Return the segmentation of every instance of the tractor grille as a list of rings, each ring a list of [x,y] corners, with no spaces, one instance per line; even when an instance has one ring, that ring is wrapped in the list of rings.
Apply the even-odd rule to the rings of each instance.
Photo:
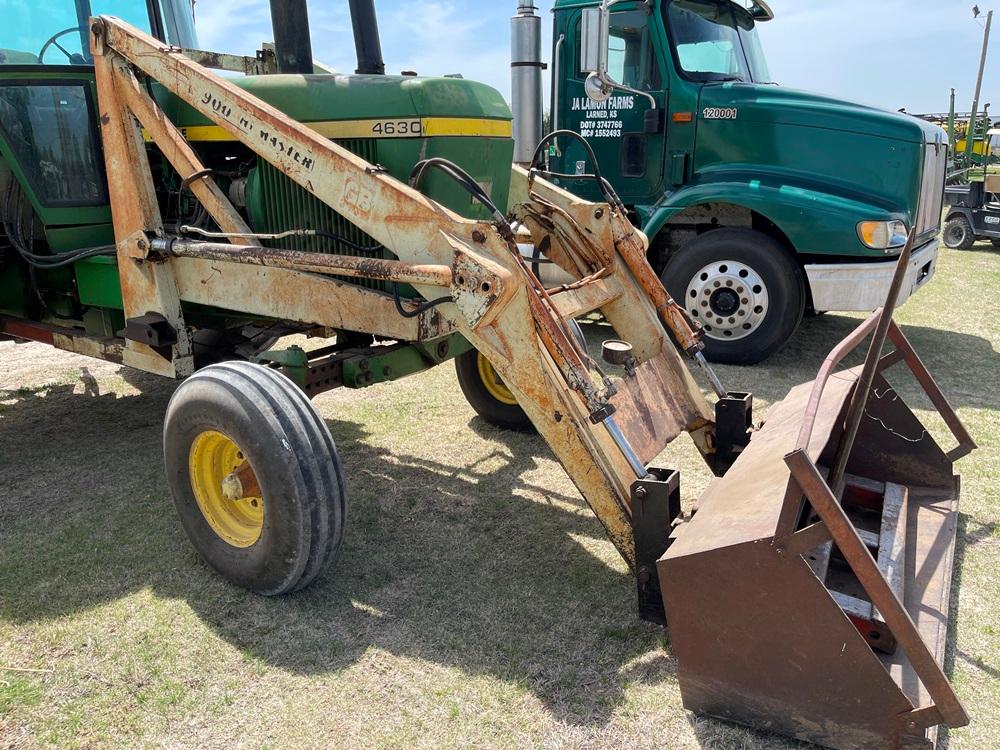
[[[327,231],[343,237],[360,246],[372,246],[377,242],[341,215],[299,186],[267,162],[259,161],[250,212],[254,230],[263,233],[276,233],[291,229],[310,229]],[[395,258],[389,251],[381,250],[363,252],[344,244],[322,237],[289,237],[283,239],[264,242],[268,246],[299,251],[376,258]],[[339,141],[335,142],[371,163],[377,163],[377,141],[363,139]],[[343,278],[349,283],[382,291],[389,291],[388,282],[353,278]]]
[[[940,227],[942,214],[947,166],[947,149],[943,144],[927,143],[925,147],[922,183],[916,225],[918,238],[924,239],[926,235],[936,234]]]

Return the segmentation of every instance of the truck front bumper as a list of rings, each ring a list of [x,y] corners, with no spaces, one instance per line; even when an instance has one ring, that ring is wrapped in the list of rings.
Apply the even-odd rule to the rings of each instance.
[[[818,312],[827,311],[856,311],[869,312],[885,304],[896,264],[895,259],[882,262],[841,264],[806,264],[805,269],[811,291],[814,309]],[[897,304],[902,305],[914,293],[931,279],[936,269],[940,241],[936,238],[914,250],[909,263]]]

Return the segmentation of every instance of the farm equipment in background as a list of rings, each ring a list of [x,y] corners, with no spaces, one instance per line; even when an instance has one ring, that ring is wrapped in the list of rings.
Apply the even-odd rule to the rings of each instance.
[[[1000,248],[1000,174],[991,173],[989,163],[984,163],[980,180],[972,169],[967,175],[970,181],[960,185],[949,185],[946,189],[946,219],[942,237],[946,246],[953,249],[968,250],[977,240],[990,239],[995,247]],[[986,142],[990,154],[1000,147],[1000,129],[990,129],[987,134]]]
[[[510,114],[497,93],[472,82],[372,75],[277,74],[228,81],[209,72],[204,62],[256,70],[262,59],[227,58],[174,45],[152,21],[153,36],[113,16],[89,17],[87,0],[77,0],[90,51],[50,72],[37,62],[0,72],[0,97],[10,109],[0,128],[6,241],[0,260],[0,331],[182,380],[164,417],[166,475],[182,523],[196,550],[228,580],[264,595],[282,594],[308,586],[337,556],[347,514],[345,478],[328,428],[306,397],[339,386],[362,387],[414,373],[460,355],[459,380],[531,421],[555,454],[635,575],[640,616],[670,626],[684,703],[693,709],[843,749],[933,745],[937,725],[960,726],[969,720],[942,670],[959,494],[951,463],[976,447],[891,316],[912,264],[913,233],[896,265],[887,303],[831,355],[815,383],[798,387],[754,430],[751,394],[727,392],[704,360],[701,329],[666,291],[647,261],[648,243],[609,184],[593,177],[602,201],[583,200],[544,180],[540,160],[551,140],[580,137],[556,134],[540,143],[530,167],[511,166]],[[681,512],[678,473],[649,465],[682,432],[688,432],[717,478],[689,518]],[[906,361],[959,442],[946,455],[882,378],[890,366]],[[276,24],[275,66],[309,68],[303,2],[295,26]],[[579,338],[575,319],[598,310],[614,329],[598,363]],[[270,341],[287,331],[335,332],[336,344],[316,352],[270,350]],[[378,68],[372,9],[355,1],[360,69]],[[864,367],[833,373],[840,359],[870,333],[873,339]],[[531,268],[552,263],[572,280],[548,289]],[[691,371],[704,374],[718,398],[713,406],[703,395]],[[77,169],[72,182],[58,179],[58,157]],[[725,283],[737,295],[745,292],[739,275]],[[95,159],[97,122],[104,167]]]

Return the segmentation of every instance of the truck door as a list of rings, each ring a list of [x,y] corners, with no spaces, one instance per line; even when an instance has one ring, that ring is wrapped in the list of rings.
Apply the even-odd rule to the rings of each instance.
[[[667,118],[660,114],[656,119],[657,127],[651,128],[645,114],[653,108],[666,111],[668,98],[666,83],[667,76],[662,64],[663,39],[654,13],[644,4],[636,3],[612,12],[609,41],[609,74],[615,81],[643,93],[615,90],[607,101],[595,102],[586,95],[584,85],[587,75],[580,72],[580,11],[575,11],[568,25],[569,31],[560,62],[560,80],[553,109],[559,113],[554,125],[578,132],[589,140],[597,156],[603,175],[615,186],[626,205],[654,201],[662,194],[664,178],[666,129]],[[562,159],[564,172],[575,173],[591,171],[581,146],[567,144]],[[600,196],[592,185],[582,183],[569,186],[576,192],[598,200]]]

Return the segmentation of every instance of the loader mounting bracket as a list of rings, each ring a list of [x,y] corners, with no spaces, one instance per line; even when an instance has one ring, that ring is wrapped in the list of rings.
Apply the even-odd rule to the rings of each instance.
[[[147,314],[127,320],[124,333],[126,339],[147,345],[169,360],[170,350],[178,341],[177,332],[165,317],[157,313],[147,313]]]
[[[733,464],[739,455],[748,445],[752,431],[753,397],[751,393],[731,392],[715,404],[716,424],[716,451],[711,457],[711,467],[716,476],[722,476]]]
[[[680,485],[680,475],[678,471],[666,469],[649,468],[649,477],[633,482],[631,489],[633,535],[635,542],[636,575],[639,617],[645,620],[666,626],[666,618],[657,570],[656,562],[665,552],[670,543],[672,527],[681,514]]]

